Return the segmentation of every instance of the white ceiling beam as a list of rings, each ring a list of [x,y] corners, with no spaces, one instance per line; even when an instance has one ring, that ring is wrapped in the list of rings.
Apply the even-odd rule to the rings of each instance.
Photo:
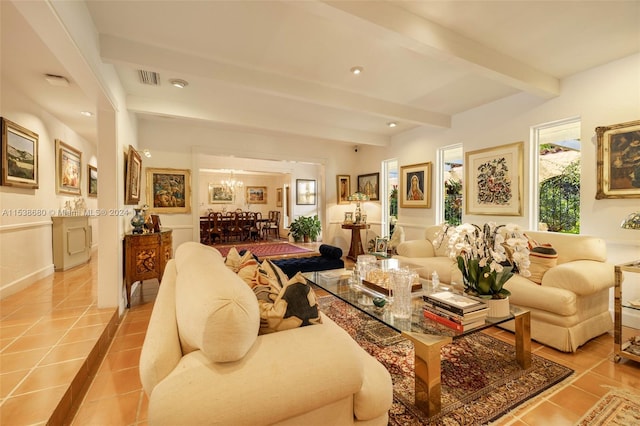
[[[463,65],[493,80],[546,99],[559,95],[561,81],[509,56],[500,53],[475,41],[414,14],[389,2],[329,1],[326,2],[297,2],[296,5],[317,14],[343,23],[367,32],[373,36],[393,41],[418,53],[432,57],[436,57]]]
[[[106,61],[134,65],[150,70],[169,69],[186,74],[215,80],[275,96],[338,109],[362,112],[389,120],[415,124],[449,128],[452,120],[449,115],[429,111],[319,84],[273,73],[256,70],[206,58],[186,54],[155,46],[130,41],[113,36],[100,35],[101,57]]]
[[[162,98],[150,98],[128,95],[127,100],[128,110],[131,112],[204,121],[215,123],[223,127],[231,127],[258,130],[262,132],[300,137],[304,140],[311,138],[341,142],[379,146],[387,146],[391,139],[387,136],[349,129],[316,125],[312,123],[295,120],[289,120],[257,113],[249,113],[245,110],[241,111],[234,111],[229,108],[219,109],[195,106],[191,103],[182,103]]]

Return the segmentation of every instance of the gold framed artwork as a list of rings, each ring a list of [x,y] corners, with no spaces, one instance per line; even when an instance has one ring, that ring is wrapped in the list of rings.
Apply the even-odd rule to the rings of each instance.
[[[154,168],[146,168],[146,188],[147,204],[154,213],[165,213],[169,214],[180,213],[191,213],[191,205],[190,170],[186,169]]]
[[[296,179],[296,205],[316,205],[316,181],[307,179]]]
[[[337,175],[336,179],[337,189],[337,204],[349,204],[350,202],[348,199],[349,195],[351,195],[350,184],[350,175]]]
[[[209,204],[227,204],[235,202],[235,193],[226,189],[223,184],[219,184],[209,183],[208,187],[209,197]]]
[[[431,185],[432,163],[427,161],[426,163],[415,164],[411,165],[401,166],[400,181],[400,207],[405,208],[431,208]]]
[[[87,169],[87,192],[89,197],[97,197],[98,193],[98,176],[97,167],[88,164]]]
[[[465,210],[466,214],[489,215],[521,216],[523,212],[523,182],[520,178],[523,174],[523,141],[465,153]]]
[[[283,189],[281,188],[277,188],[276,191],[276,207],[282,207],[283,205]]]
[[[39,188],[38,175],[39,171],[38,166],[39,153],[38,148],[39,135],[11,121],[4,118],[0,118],[2,130],[1,143],[2,141],[2,161],[1,166],[2,172],[1,185],[8,186],[35,189]]]
[[[358,175],[357,180],[357,184],[358,186],[357,191],[364,194],[368,196],[370,201],[379,201],[379,173],[370,173],[372,174]]]
[[[127,163],[125,182],[125,205],[139,204],[141,195],[142,160],[138,152],[130,145],[128,151],[126,165]]]
[[[597,143],[597,186],[596,199],[613,198],[640,198],[640,120],[611,125],[596,127]]]
[[[267,186],[247,186],[246,191],[245,200],[247,204],[267,204]]]
[[[81,165],[82,153],[78,150],[58,139],[55,140],[56,148],[56,192],[60,194],[81,195]]]

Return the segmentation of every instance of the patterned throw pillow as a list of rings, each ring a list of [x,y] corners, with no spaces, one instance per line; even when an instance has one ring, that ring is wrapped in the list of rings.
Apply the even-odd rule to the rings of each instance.
[[[529,270],[531,275],[528,279],[540,285],[543,277],[547,270],[557,265],[558,253],[550,244],[540,244],[536,241],[528,237],[528,239],[530,254],[529,253],[530,265]]]
[[[258,263],[250,251],[246,251],[241,255],[234,246],[229,251],[225,260],[225,265],[248,284],[251,285],[258,267]]]
[[[322,323],[319,309],[315,293],[300,272],[290,279],[274,264],[267,259],[256,271],[252,287],[258,299],[260,314],[260,327],[259,334],[265,334],[316,324]]]

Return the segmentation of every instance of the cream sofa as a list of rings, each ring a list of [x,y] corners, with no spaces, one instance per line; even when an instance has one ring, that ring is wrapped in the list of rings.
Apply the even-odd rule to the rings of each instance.
[[[505,286],[511,293],[510,300],[512,305],[528,309],[531,313],[531,338],[539,342],[565,352],[574,352],[581,345],[593,338],[611,330],[613,326],[611,315],[609,311],[609,290],[614,284],[614,265],[606,262],[607,255],[605,242],[599,238],[589,236],[544,232],[527,231],[526,235],[540,243],[549,243],[558,253],[557,265],[547,270],[542,277],[540,285],[520,275],[514,275]],[[432,225],[425,230],[425,240],[413,240],[404,242],[397,247],[398,258],[421,266],[420,275],[426,278],[436,269],[442,283],[462,283],[462,276],[455,262],[447,256],[446,241],[443,245],[434,244],[441,227]],[[512,321],[502,325],[513,332],[514,326]]]
[[[150,320],[140,359],[140,376],[145,391],[149,397],[149,423],[172,425],[226,424],[231,425],[311,425],[342,424],[386,425],[392,400],[392,385],[389,373],[377,360],[369,355],[342,329],[322,313],[322,323],[258,336],[260,318],[257,298],[247,284],[224,265],[222,256],[217,250],[190,241],[177,248],[175,259],[168,262]]]

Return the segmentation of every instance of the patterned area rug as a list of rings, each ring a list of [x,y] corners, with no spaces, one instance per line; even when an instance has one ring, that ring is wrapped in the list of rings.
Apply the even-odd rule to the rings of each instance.
[[[621,426],[640,425],[640,394],[621,389],[613,389],[604,396],[597,403],[577,424],[580,426],[598,426],[602,425],[613,426]]]
[[[521,370],[515,360],[515,347],[483,333],[476,333],[460,339],[442,348],[442,412],[430,419],[414,406],[414,352],[412,344],[390,328],[333,296],[329,295],[318,298],[321,310],[344,329],[368,352],[384,364],[393,377],[394,399],[390,414],[389,425],[474,425],[485,424],[498,418],[525,401],[565,379],[573,373],[571,369],[533,354],[532,365],[528,370]]]
[[[245,249],[250,251],[261,259],[266,258],[277,257],[286,255],[308,253],[309,254],[315,253],[312,250],[300,247],[284,242],[282,243],[273,243],[255,244],[249,243],[243,244],[241,243],[229,246],[222,247],[214,246],[223,256],[226,256],[230,249],[235,246],[238,251]]]

